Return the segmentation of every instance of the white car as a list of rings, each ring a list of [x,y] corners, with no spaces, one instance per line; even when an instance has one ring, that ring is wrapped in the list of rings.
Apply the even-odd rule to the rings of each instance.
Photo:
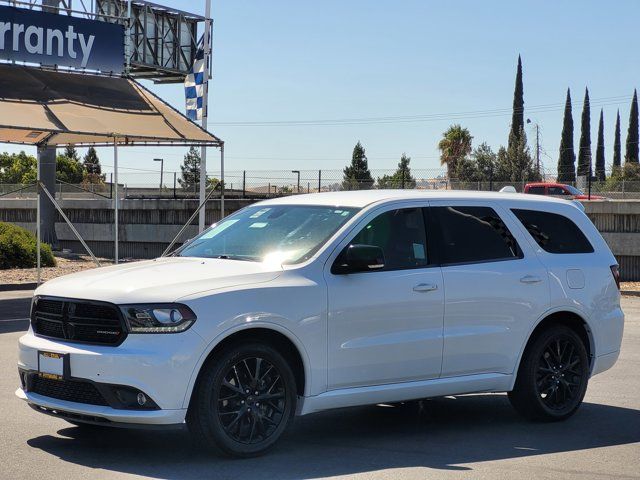
[[[79,425],[150,426],[186,425],[201,445],[239,456],[259,455],[273,445],[295,416],[335,408],[479,392],[508,392],[514,408],[529,419],[562,420],[575,413],[582,401],[590,377],[610,368],[618,359],[624,323],[615,258],[587,216],[570,201],[519,194],[437,191],[374,190],[292,196],[253,204],[218,222],[168,257],[82,272],[49,281],[36,290],[31,313],[31,328],[19,341],[19,371],[21,386],[15,393],[39,412],[57,416]]]

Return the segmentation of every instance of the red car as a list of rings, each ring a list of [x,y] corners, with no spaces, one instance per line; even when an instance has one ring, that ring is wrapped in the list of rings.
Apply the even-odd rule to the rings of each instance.
[[[524,188],[524,193],[543,195],[560,196],[576,200],[588,200],[589,196],[577,188],[570,185],[557,183],[546,183],[541,182],[537,183],[527,183]],[[592,194],[590,197],[591,200],[604,200],[607,198]]]

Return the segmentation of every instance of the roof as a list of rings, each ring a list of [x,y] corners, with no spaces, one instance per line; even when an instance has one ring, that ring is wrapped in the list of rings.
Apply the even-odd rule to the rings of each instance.
[[[305,194],[282,197],[262,201],[260,204],[330,205],[362,208],[371,204],[385,201],[400,200],[414,200],[418,199],[429,200],[481,200],[527,202],[546,202],[567,205],[567,200],[552,197],[517,193],[487,192],[455,190],[404,190],[400,189],[394,190],[372,189],[374,190],[347,191]]]
[[[128,78],[79,73],[63,72],[0,63],[0,142],[37,145],[64,146],[68,145],[87,146],[113,145],[115,138],[120,145],[203,145],[220,146],[222,141],[193,122],[138,83]]]
[[[567,185],[563,183],[551,182],[530,182],[525,185],[526,186],[565,186]]]

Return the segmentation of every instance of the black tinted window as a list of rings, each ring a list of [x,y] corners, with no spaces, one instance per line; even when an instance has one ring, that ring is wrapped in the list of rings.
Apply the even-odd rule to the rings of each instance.
[[[513,209],[512,211],[522,223],[541,248],[550,253],[590,253],[594,251],[592,246],[577,225],[568,218],[562,215],[551,213],[531,210]]]
[[[491,207],[465,207],[451,206],[433,208],[438,229],[441,233],[441,264],[470,263],[517,258],[521,257],[521,253],[517,243],[511,233],[498,215]]]
[[[427,265],[427,248],[424,224],[424,218],[421,209],[416,208],[402,209],[386,212],[378,216],[366,225],[351,242],[351,244],[361,244],[377,246],[383,249],[385,260],[385,270],[389,270],[422,267]]]
[[[561,187],[549,187],[549,195],[569,195],[569,192],[568,192]]]
[[[532,194],[544,195],[545,193],[545,187],[543,186],[533,186],[528,189],[527,193]]]

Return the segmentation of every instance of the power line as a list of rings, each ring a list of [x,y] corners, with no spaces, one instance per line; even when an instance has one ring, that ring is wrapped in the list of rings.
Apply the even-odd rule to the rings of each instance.
[[[213,125],[220,126],[327,126],[352,125],[404,123],[415,123],[447,120],[451,121],[475,118],[483,118],[512,115],[513,111],[512,106],[507,108],[478,110],[462,112],[439,113],[415,115],[370,117],[332,119],[300,120],[254,121],[212,122]],[[623,104],[631,100],[631,95],[596,98],[589,101],[592,106],[603,106]],[[559,103],[543,104],[526,107],[525,112],[540,113],[565,110],[565,102]],[[582,101],[572,101],[572,107],[582,105]]]

